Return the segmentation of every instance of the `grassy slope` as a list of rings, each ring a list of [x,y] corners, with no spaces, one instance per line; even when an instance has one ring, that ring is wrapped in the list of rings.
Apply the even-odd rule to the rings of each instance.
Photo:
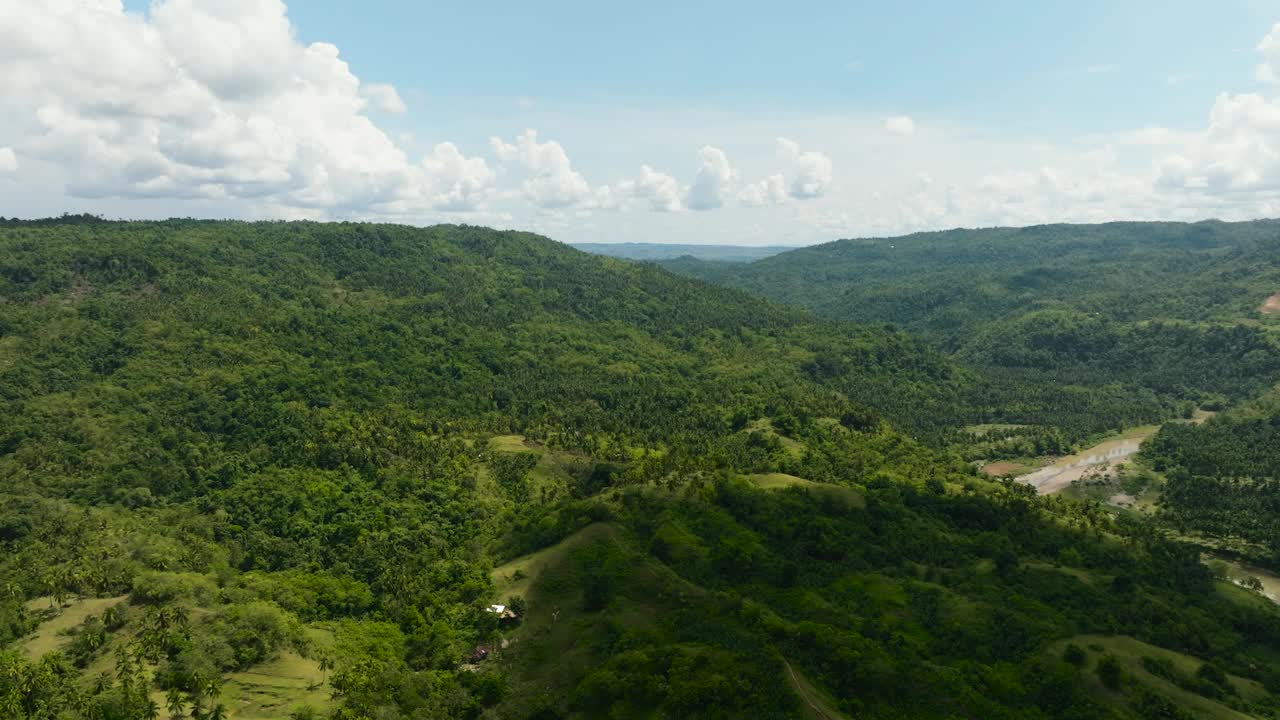
[[[778,490],[793,487],[799,487],[815,494],[840,500],[852,507],[861,508],[866,507],[866,500],[864,495],[855,489],[837,485],[813,482],[805,479],[782,473],[770,473],[749,476],[750,480],[758,487],[768,490]]]
[[[56,612],[53,616],[41,623],[32,635],[21,642],[22,648],[27,657],[35,659],[63,648],[70,642],[70,638],[66,633],[82,624],[89,617],[95,615],[100,616],[104,610],[126,600],[125,596],[111,598],[83,598],[70,601],[60,608],[50,610],[54,604],[51,598],[40,598],[29,602],[28,607],[31,611],[39,613]]]
[[[245,720],[273,720],[284,717],[300,706],[309,706],[319,711],[329,707],[331,689],[326,685],[327,675],[316,660],[289,652],[271,661],[253,667],[246,671],[227,674],[223,689],[222,700],[230,711],[230,717]]]
[[[1083,635],[1051,645],[1049,652],[1060,654],[1068,643],[1073,643],[1084,649],[1087,656],[1086,669],[1091,672],[1098,658],[1106,652],[1115,655],[1123,668],[1135,681],[1166,697],[1198,717],[1214,720],[1247,720],[1250,716],[1239,712],[1221,703],[1183,689],[1147,671],[1141,663],[1142,656],[1170,660],[1179,671],[1192,676],[1204,661],[1188,655],[1157,647],[1130,637]],[[1234,676],[1228,677],[1241,697],[1251,700],[1264,698],[1268,693],[1258,683]],[[1117,705],[1126,704],[1126,693],[1109,690],[1091,674],[1091,680],[1096,686],[1097,696]]]

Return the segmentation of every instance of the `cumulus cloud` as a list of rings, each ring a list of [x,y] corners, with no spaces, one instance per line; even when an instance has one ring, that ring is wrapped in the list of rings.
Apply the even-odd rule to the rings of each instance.
[[[6,147],[0,147],[0,173],[8,173],[16,171],[19,166],[16,154],[12,148]]]
[[[738,198],[741,203],[749,207],[759,207],[772,204],[784,204],[788,198],[787,185],[784,176],[780,174],[773,174],[762,180],[745,186],[738,194]]]
[[[696,176],[688,191],[685,203],[691,210],[708,210],[722,207],[731,190],[735,175],[734,171],[726,155],[722,150],[709,146],[704,146],[699,152],[699,168]]]
[[[683,194],[679,182],[672,176],[655,170],[647,165],[642,165],[638,179],[623,183],[622,188],[624,192],[636,198],[648,201],[652,210],[660,212],[678,212],[683,209],[682,198]]]
[[[407,106],[394,86],[387,84],[365,84],[361,89],[362,94],[376,110],[391,114],[402,114],[407,112]]]
[[[1165,190],[1198,190],[1223,195],[1280,190],[1280,98],[1265,98],[1257,93],[1235,95],[1220,94],[1211,109],[1209,127],[1181,147],[1160,159],[1157,186]]]
[[[777,138],[780,154],[792,164],[793,173],[788,190],[790,197],[797,199],[812,199],[822,197],[831,185],[833,173],[833,165],[831,159],[822,153],[813,151],[801,151],[799,144],[787,138]]]
[[[1260,42],[1256,49],[1263,57],[1263,62],[1256,67],[1255,75],[1259,81],[1270,83],[1280,83],[1280,23],[1276,23],[1269,32]]]
[[[428,203],[433,207],[444,210],[470,210],[481,204],[493,191],[496,177],[494,172],[483,158],[465,156],[453,143],[446,142],[434,146],[432,153],[423,158],[422,164],[430,181],[430,195]]]
[[[362,112],[369,106],[394,113],[404,106],[391,86],[361,84],[332,44],[299,42],[280,0],[155,0],[148,16],[125,12],[119,0],[11,0],[0,7],[0,113],[17,124],[17,149],[63,169],[69,195],[92,198],[111,196],[247,200],[263,206],[309,209],[326,212],[377,209],[392,212],[425,209],[438,197],[442,207],[463,207],[453,189],[476,198],[469,180],[431,174],[450,165],[438,155],[416,164]]]
[[[561,209],[587,204],[594,196],[590,185],[580,173],[576,171],[563,147],[556,141],[539,142],[537,130],[527,129],[510,144],[499,138],[491,138],[491,147],[496,157],[504,164],[521,168],[527,174],[522,186],[523,193],[527,200],[538,207],[546,209]]]
[[[891,116],[884,121],[884,128],[889,132],[896,135],[906,137],[914,135],[916,131],[916,125],[913,119],[908,116]]]
[[[776,139],[778,155],[787,166],[787,173],[774,173],[758,181],[746,184],[737,194],[738,202],[747,207],[757,207],[785,204],[793,200],[810,200],[824,197],[831,186],[833,175],[833,161],[823,153],[812,151],[803,151],[797,142],[784,137]]]
[[[1001,224],[1028,224],[1059,221],[1088,222],[1123,219],[1190,220],[1211,217],[1237,220],[1280,213],[1280,98],[1274,91],[1219,94],[1212,102],[1206,127],[1196,132],[1149,127],[1089,139],[1088,146],[1056,148],[1054,162],[1032,169],[1013,167],[942,187],[918,182],[882,203],[875,223],[892,231]],[[1262,59],[1255,73],[1260,80],[1280,83],[1280,27],[1277,23],[1256,47]]]

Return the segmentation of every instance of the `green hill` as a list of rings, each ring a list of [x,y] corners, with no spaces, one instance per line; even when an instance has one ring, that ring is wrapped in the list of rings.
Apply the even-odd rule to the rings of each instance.
[[[572,246],[585,252],[630,260],[653,261],[688,257],[700,260],[730,263],[738,263],[749,262],[781,253],[793,248],[785,246],[758,246],[702,245],[655,243],[577,243]]]
[[[880,239],[846,240],[795,250],[745,265],[726,266],[685,259],[665,263],[671,270],[743,289],[777,301],[805,307],[826,318],[902,327],[981,375],[984,381],[968,403],[988,422],[1056,426],[1074,437],[1188,414],[1193,404],[1214,407],[1248,398],[1280,380],[1280,354],[1276,350],[1276,314],[1263,312],[1266,299],[1280,291],[1280,220],[1242,223],[1123,223],[959,230]]]
[[[647,266],[593,256],[534,235],[470,227],[177,221],[133,224],[69,218],[0,225],[0,716],[18,718],[277,717],[388,718],[798,717],[1173,718],[1185,707],[1274,717],[1280,680],[1280,611],[1259,596],[1215,580],[1196,552],[1138,522],[987,479],[934,440],[970,420],[974,375],[896,330],[831,321]],[[1060,648],[1079,636],[1112,638],[1130,666],[1144,650],[1178,661],[1166,675],[1121,670],[1114,677]],[[516,610],[518,619],[488,611],[495,602]]]

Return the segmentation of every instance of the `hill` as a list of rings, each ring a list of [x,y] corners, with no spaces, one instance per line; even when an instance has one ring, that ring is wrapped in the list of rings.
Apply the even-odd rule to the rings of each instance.
[[[211,717],[453,718],[734,717],[786,718],[838,713],[852,717],[1137,718],[1203,711],[1274,716],[1280,679],[1280,611],[1260,596],[1215,579],[1195,551],[1124,517],[988,480],[946,449],[913,439],[964,422],[970,375],[896,330],[829,321],[651,267],[588,255],[538,236],[470,227],[178,221],[128,224],[69,218],[0,226],[0,714],[17,718]],[[1133,670],[1146,652],[1162,674]]]
[[[632,260],[649,261],[665,260],[686,257],[698,260],[731,263],[740,263],[749,262],[771,256],[793,248],[785,246],[752,246],[706,245],[650,243],[576,243],[572,247],[589,253]]]
[[[987,422],[1058,426],[1074,437],[1124,425],[1143,424],[1190,412],[1192,404],[1212,408],[1248,398],[1280,380],[1274,315],[1263,312],[1266,300],[1280,289],[1280,221],[1241,223],[1123,223],[959,230],[880,239],[846,240],[795,250],[745,265],[727,266],[684,259],[665,263],[671,270],[747,290],[764,297],[809,308],[823,317],[866,323],[888,323],[909,331],[988,380],[985,393],[998,401],[984,407],[980,396],[971,404],[986,411]]]

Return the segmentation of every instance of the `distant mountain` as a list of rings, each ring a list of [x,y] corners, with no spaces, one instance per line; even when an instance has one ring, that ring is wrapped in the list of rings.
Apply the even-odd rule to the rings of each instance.
[[[890,323],[922,338],[992,380],[988,409],[993,421],[1064,425],[1086,433],[1137,421],[1149,422],[1181,401],[1209,405],[1242,400],[1280,380],[1276,332],[1280,316],[1266,313],[1265,303],[1280,289],[1280,220],[1237,223],[1121,223],[1000,228],[921,233],[895,238],[851,239],[797,249],[747,264],[732,265],[682,258],[661,262],[671,271],[745,290],[779,302],[806,307],[827,318],[862,323]],[[1049,397],[1079,396],[1080,401],[1058,402]]]
[[[689,257],[701,260],[735,263],[747,263],[782,253],[795,248],[784,246],[765,246],[759,247],[745,246],[684,244],[642,243],[579,243],[572,246],[585,252],[630,260],[655,261]]]

